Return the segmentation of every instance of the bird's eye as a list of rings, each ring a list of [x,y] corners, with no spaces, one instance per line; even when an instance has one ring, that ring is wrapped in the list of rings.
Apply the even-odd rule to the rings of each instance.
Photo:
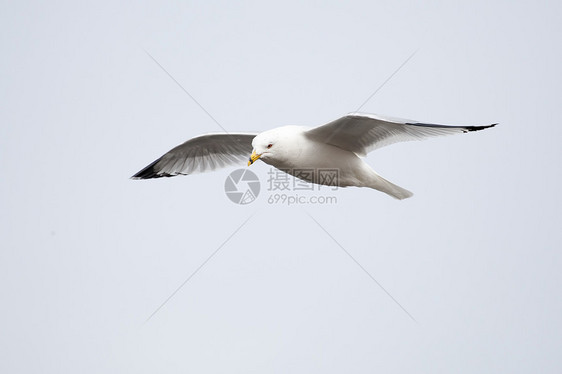
[[[268,144],[267,149],[268,147],[268,149],[272,147],[273,144]]]

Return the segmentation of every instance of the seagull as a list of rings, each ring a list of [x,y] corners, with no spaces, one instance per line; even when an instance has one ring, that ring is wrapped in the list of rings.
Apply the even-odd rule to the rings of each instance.
[[[194,174],[241,163],[249,157],[248,166],[260,160],[282,171],[311,183],[343,187],[351,186],[372,188],[400,200],[413,196],[412,192],[394,184],[377,174],[362,158],[372,151],[397,142],[419,140],[430,137],[471,132],[493,127],[498,124],[479,126],[454,126],[426,123],[362,113],[351,113],[329,123],[313,128],[290,125],[276,128],[259,133],[227,133],[202,135],[191,139],[172,149],[131,177],[133,179],[147,179]]]

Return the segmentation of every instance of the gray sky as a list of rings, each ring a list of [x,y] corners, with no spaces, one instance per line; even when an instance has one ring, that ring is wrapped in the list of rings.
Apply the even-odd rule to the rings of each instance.
[[[560,4],[555,2],[468,1],[464,2],[310,2],[158,2],[137,4],[93,1],[68,3],[3,2],[0,6],[1,47],[0,214],[0,372],[12,373],[231,372],[311,373],[560,372],[562,367],[561,230],[560,124],[561,46]],[[229,131],[260,131],[285,124],[320,125],[355,110],[414,50],[418,53],[361,111],[431,122],[467,125],[499,122],[501,126],[478,133],[394,145],[369,154],[368,161],[378,173],[415,193],[413,198],[399,202],[375,190],[353,188],[336,190],[337,204],[285,206],[267,203],[267,166],[259,162],[251,167],[262,179],[262,195],[252,205],[234,205],[224,194],[224,180],[235,167],[207,174],[161,180],[133,181],[127,178],[177,144],[202,133],[222,131],[143,51],[148,51]],[[253,213],[252,218],[221,249],[149,322],[144,320]],[[413,322],[307,214],[315,218],[417,321]]]

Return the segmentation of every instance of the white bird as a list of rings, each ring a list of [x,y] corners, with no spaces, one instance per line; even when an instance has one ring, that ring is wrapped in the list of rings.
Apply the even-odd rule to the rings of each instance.
[[[312,183],[345,187],[352,186],[373,188],[398,199],[403,199],[413,196],[411,192],[388,181],[376,173],[361,157],[374,150],[397,142],[419,140],[428,137],[461,133],[480,130],[495,126],[496,124],[481,126],[452,126],[432,124],[360,113],[352,113],[327,124],[313,128],[298,126],[287,126],[275,128],[258,134],[239,133],[209,134],[193,138],[174,148],[134,175],[131,179],[145,179],[192,174],[242,162],[251,152],[248,167],[259,159],[285,172]],[[331,171],[331,178],[322,178],[324,171]]]

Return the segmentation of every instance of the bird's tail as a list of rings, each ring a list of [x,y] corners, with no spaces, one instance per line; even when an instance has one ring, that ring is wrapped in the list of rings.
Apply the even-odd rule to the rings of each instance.
[[[373,175],[367,187],[375,189],[385,193],[397,199],[402,200],[413,196],[413,193],[399,186],[394,184],[377,174],[373,170]]]

